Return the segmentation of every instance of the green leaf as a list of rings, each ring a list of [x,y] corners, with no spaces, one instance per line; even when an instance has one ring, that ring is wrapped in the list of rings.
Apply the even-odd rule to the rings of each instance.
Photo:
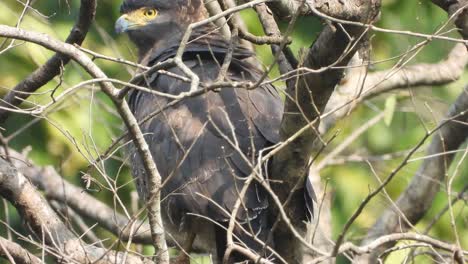
[[[391,124],[396,106],[397,101],[396,99],[396,95],[391,95],[391,96],[387,98],[385,102],[384,117],[384,122],[388,127]]]

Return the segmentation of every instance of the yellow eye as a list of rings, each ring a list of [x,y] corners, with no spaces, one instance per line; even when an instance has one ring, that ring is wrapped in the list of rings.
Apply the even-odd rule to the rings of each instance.
[[[149,18],[151,18],[155,17],[157,12],[156,11],[155,9],[147,9],[144,13],[145,16]]]

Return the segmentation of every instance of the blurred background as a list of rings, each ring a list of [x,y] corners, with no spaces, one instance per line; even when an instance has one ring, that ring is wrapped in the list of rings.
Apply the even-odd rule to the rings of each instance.
[[[123,126],[110,101],[95,87],[89,86],[78,91],[49,110],[47,116],[39,118],[21,114],[12,114],[0,130],[4,136],[14,135],[9,145],[17,151],[28,150],[30,158],[40,165],[53,165],[63,177],[77,185],[85,187],[82,177],[88,170],[89,163],[108,148],[114,139],[122,134]],[[329,132],[339,134],[325,153],[344,140],[347,136],[381,111],[389,107],[388,98],[396,98],[396,107],[391,110],[393,114],[390,120],[380,122],[371,128],[342,153],[341,157],[352,155],[377,158],[372,162],[378,177],[384,178],[401,162],[403,153],[415,146],[423,137],[425,132],[420,120],[424,121],[429,128],[433,128],[445,113],[450,105],[461,92],[468,79],[466,72],[461,79],[448,85],[435,87],[420,87],[412,89],[414,101],[410,97],[408,91],[396,91],[365,102]],[[340,233],[344,224],[372,188],[380,184],[366,162],[349,162],[344,164],[329,166],[322,172],[322,179],[328,183],[328,189],[332,194],[332,209],[333,239]],[[428,1],[384,0],[379,27],[432,34],[447,21],[447,14]],[[114,34],[114,22],[119,15],[120,1],[99,0],[96,20],[82,47],[108,56],[137,61],[136,52],[126,36]],[[124,163],[125,154],[118,152],[112,158],[102,163],[103,173],[90,170],[93,180],[87,191],[120,211],[122,207],[116,203],[115,192],[129,209],[135,202],[135,190],[128,167]],[[79,0],[33,1],[35,10],[29,10],[21,23],[21,28],[46,33],[61,40],[65,39],[76,19],[79,8]],[[0,54],[0,97],[4,95],[30,73],[45,62],[53,53],[36,45],[15,41],[16,47]],[[372,71],[388,69],[398,63],[396,56],[404,53],[423,40],[408,36],[372,32],[371,45]],[[63,78],[56,78],[23,103],[24,108],[51,102],[51,90],[56,89],[55,95],[89,78],[88,74],[73,62],[65,67]],[[369,204],[348,233],[348,239],[359,241],[390,202],[381,194]],[[319,20],[312,18],[300,18],[294,30],[292,48],[297,55],[302,47],[309,47],[318,34],[322,26]],[[444,59],[454,44],[446,41],[432,41],[421,50],[410,63],[432,63]],[[421,162],[417,159],[401,170],[386,189],[389,195],[394,198],[405,188]],[[24,6],[20,0],[1,0],[0,5],[0,24],[15,26]],[[462,247],[468,248],[468,212],[465,204],[460,202],[453,206]],[[109,77],[128,81],[135,69],[103,60],[95,60]],[[430,235],[449,241],[454,241],[454,233],[451,227],[449,214],[445,214],[430,231]],[[5,202],[0,206],[0,220],[10,223],[11,227],[21,233],[25,232],[22,223],[13,207]],[[447,195],[443,186],[428,214],[417,226],[422,230],[447,203]],[[253,11],[247,10],[241,13],[250,32],[261,36],[263,31]],[[468,180],[468,162],[464,162],[459,169],[453,188],[455,192],[460,191]],[[269,46],[257,46],[256,50],[263,64],[268,65],[273,61]],[[403,250],[391,255],[387,263],[401,263],[407,252]],[[95,231],[102,238],[116,238],[102,228],[96,226]],[[108,175],[116,188],[113,194],[103,174]],[[377,160],[384,154],[396,154],[389,160]],[[6,236],[6,227],[0,223],[0,236]],[[463,153],[459,153],[453,165],[457,163]],[[272,78],[279,74],[276,70],[271,73]],[[148,246],[145,253],[151,253],[152,247]],[[429,104],[433,112],[428,111],[425,104]],[[282,23],[280,28],[285,29],[287,25]],[[424,150],[416,155],[424,156]],[[456,32],[452,32],[453,37],[458,37]],[[448,174],[453,175],[453,167]]]

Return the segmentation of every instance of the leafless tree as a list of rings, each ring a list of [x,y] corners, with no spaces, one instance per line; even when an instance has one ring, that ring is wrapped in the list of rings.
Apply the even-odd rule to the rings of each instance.
[[[240,38],[243,45],[252,48],[253,44],[270,46],[275,61],[264,69],[264,78],[257,83],[236,83],[223,80],[213,83],[202,83],[193,72],[186,72],[185,76],[173,76],[190,83],[193,87],[190,92],[175,96],[136,85],[145,76],[156,71],[164,72],[170,64],[184,68],[183,61],[176,57],[150,68],[125,60],[104,55],[81,47],[96,14],[96,0],[81,0],[79,17],[65,42],[42,33],[21,29],[21,20],[31,12],[37,12],[30,0],[23,2],[24,8],[15,26],[0,25],[0,35],[3,39],[0,56],[18,47],[17,41],[33,43],[56,53],[45,63],[9,91],[0,103],[0,122],[5,122],[12,112],[32,116],[34,121],[54,122],[47,117],[60,109],[75,96],[92,96],[99,89],[114,105],[108,111],[123,121],[125,130],[105,151],[94,149],[93,143],[83,147],[70,135],[70,142],[88,159],[89,167],[83,178],[87,185],[97,184],[114,198],[114,206],[102,202],[92,193],[67,181],[55,167],[37,165],[27,156],[27,151],[15,150],[8,145],[18,135],[1,136],[0,195],[17,210],[31,235],[25,236],[13,230],[7,221],[0,223],[10,235],[0,238],[0,256],[13,263],[42,263],[47,256],[58,262],[85,263],[170,263],[167,240],[184,254],[188,254],[182,241],[173,241],[171,233],[164,232],[160,205],[161,178],[136,119],[130,111],[125,96],[130,89],[138,89],[170,98],[173,104],[218,88],[227,86],[242,89],[254,89],[262,84],[277,81],[284,81],[285,108],[280,130],[281,142],[260,158],[246,181],[259,181],[268,193],[272,205],[273,236],[276,246],[271,258],[264,258],[240,243],[234,243],[233,228],[237,225],[233,211],[228,230],[228,254],[235,251],[258,263],[331,263],[340,255],[358,263],[378,263],[392,252],[410,248],[411,256],[426,255],[435,261],[465,263],[468,255],[456,234],[453,242],[427,235],[430,225],[424,230],[415,227],[430,209],[437,193],[443,187],[449,203],[433,220],[448,212],[454,233],[457,234],[453,206],[456,202],[467,200],[467,187],[456,191],[453,187],[454,179],[468,176],[459,173],[468,153],[465,143],[468,135],[468,88],[464,88],[445,116],[437,120],[437,125],[431,128],[423,125],[427,133],[407,152],[374,157],[341,155],[348,146],[370,128],[385,118],[386,113],[381,111],[331,149],[333,129],[338,121],[344,118],[360,105],[375,97],[397,90],[405,91],[411,96],[413,89],[424,86],[437,86],[454,82],[461,76],[468,61],[466,46],[468,42],[468,0],[435,0],[431,1],[447,12],[447,22],[432,34],[376,27],[381,9],[380,0],[286,0],[238,2],[227,0],[209,1],[206,6],[211,18],[193,24],[191,29],[213,21],[229,40]],[[356,208],[335,240],[331,237],[331,195],[319,175],[327,166],[349,162],[365,162],[379,182]],[[129,138],[135,145],[152,183],[152,197],[143,208],[127,208],[119,196],[116,180],[107,175],[104,164],[125,146]],[[397,58],[398,62],[391,69],[370,72],[371,35],[375,32],[404,36],[419,39],[419,43]],[[313,44],[296,59],[289,47],[292,30],[300,16],[314,16],[323,21],[323,27]],[[27,102],[28,98],[46,84],[60,77],[60,87],[64,70],[72,71],[77,68],[64,68],[70,62],[85,70],[90,77],[60,92],[55,89],[46,92],[51,95],[46,103]],[[362,233],[359,241],[347,239],[350,227],[378,195],[388,200],[388,205],[369,230]],[[386,187],[415,157],[429,141],[422,163],[403,192],[394,200],[386,193]],[[445,60],[435,63],[411,64],[420,50],[434,40],[455,44]],[[110,78],[96,62],[101,60],[136,68],[138,73],[129,81]],[[255,10],[265,32],[265,36],[256,36],[248,32],[238,12],[249,8]],[[315,188],[317,198],[314,207],[314,217],[308,224],[300,220],[307,218],[302,191],[310,184]],[[371,159],[392,160],[397,156],[399,162],[388,175],[377,175]],[[96,226],[106,229],[117,237],[112,243],[104,242],[94,231]],[[256,173],[270,159],[272,168],[269,183]],[[136,245],[153,245],[156,257],[144,256]],[[276,64],[281,77],[268,81],[267,75]],[[462,37],[451,37],[446,34],[453,23]],[[280,20],[288,24],[287,30],[281,32],[278,25]],[[90,170],[96,171],[102,181],[91,178]],[[66,130],[58,124],[56,128],[67,136]],[[454,162],[455,153],[461,153],[460,161]],[[28,122],[19,132],[31,128]],[[236,207],[242,204],[242,190]],[[90,227],[84,219],[97,223]],[[141,215],[148,215],[148,221],[143,221]],[[186,41],[180,44],[182,51]]]

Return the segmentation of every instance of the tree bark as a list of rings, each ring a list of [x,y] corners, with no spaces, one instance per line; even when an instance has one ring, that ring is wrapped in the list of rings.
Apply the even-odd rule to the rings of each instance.
[[[344,68],[353,56],[360,47],[361,41],[365,40],[365,28],[360,26],[331,24],[327,24],[309,50],[301,66],[312,71],[301,71],[298,78],[287,84],[285,108],[280,130],[280,136],[283,142],[293,136],[294,140],[281,149],[273,158],[273,189],[283,203],[287,202],[286,211],[296,229],[305,236],[306,232],[307,210],[307,203],[304,196],[306,192],[305,179],[307,175],[309,162],[313,152],[313,143],[319,136],[317,129],[320,117],[335,87],[339,82],[343,75]],[[304,254],[302,244],[291,233],[288,226],[282,222],[274,233],[275,246],[283,257],[290,263],[301,263]],[[355,1],[346,1],[340,10],[343,14],[336,16],[349,18],[355,21],[370,23],[374,21],[380,9],[380,1],[370,1],[359,0]],[[351,11],[346,8],[351,6],[355,8]]]

